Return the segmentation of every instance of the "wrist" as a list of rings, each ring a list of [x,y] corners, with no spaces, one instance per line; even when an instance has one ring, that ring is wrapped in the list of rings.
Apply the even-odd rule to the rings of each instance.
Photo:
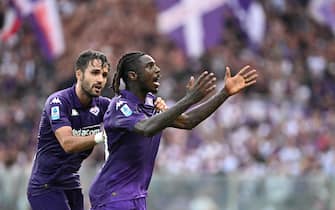
[[[225,89],[222,89],[219,93],[222,97],[228,98],[230,95],[231,97],[230,93],[229,95]]]
[[[181,103],[186,105],[187,106],[191,106],[195,104],[200,101],[200,99],[199,101],[196,97],[192,97],[192,96],[187,94],[187,95],[184,96],[180,101]]]
[[[101,143],[105,141],[107,137],[105,133],[106,132],[100,132],[94,135],[94,140],[96,143],[97,144]]]

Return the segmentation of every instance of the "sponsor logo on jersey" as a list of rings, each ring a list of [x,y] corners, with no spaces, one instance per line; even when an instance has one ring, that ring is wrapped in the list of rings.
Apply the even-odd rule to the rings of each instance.
[[[59,106],[53,106],[55,107],[51,107],[51,118],[52,120],[56,120],[60,119],[60,113]]]
[[[93,126],[88,126],[81,128],[77,130],[78,129],[72,129],[72,132],[73,136],[85,136],[94,135],[100,132],[101,131],[100,129],[100,125],[91,125]]]
[[[52,99],[50,103],[51,104],[62,104],[59,98],[57,97],[56,97]]]

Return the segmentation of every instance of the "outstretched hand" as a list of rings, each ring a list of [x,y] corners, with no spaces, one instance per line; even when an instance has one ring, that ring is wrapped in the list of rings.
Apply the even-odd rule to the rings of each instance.
[[[254,69],[250,70],[250,65],[245,65],[235,76],[231,77],[231,72],[229,67],[226,67],[226,72],[224,82],[225,80],[225,85],[224,89],[227,94],[229,95],[233,95],[237,93],[247,87],[252,85],[256,83],[256,80],[258,76],[257,71]]]
[[[187,89],[187,96],[195,103],[196,103],[201,100],[211,92],[215,89],[216,85],[215,84],[216,78],[214,74],[215,73],[210,73],[206,71],[202,73],[196,81],[193,76],[190,79],[186,87]]]

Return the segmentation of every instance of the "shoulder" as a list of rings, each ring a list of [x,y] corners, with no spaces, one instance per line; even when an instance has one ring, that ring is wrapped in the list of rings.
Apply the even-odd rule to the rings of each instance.
[[[59,106],[64,105],[69,103],[70,93],[69,88],[52,93],[49,97],[48,97],[45,103],[45,107],[57,105]]]
[[[96,99],[98,99],[99,104],[103,105],[107,105],[108,106],[110,104],[111,100],[110,98],[102,96],[100,96]]]
[[[118,112],[122,113],[127,116],[127,115],[131,115],[134,110],[135,110],[136,106],[136,104],[130,103],[132,102],[125,98],[124,98],[121,96],[117,96],[112,99],[111,100],[108,110],[114,112]]]

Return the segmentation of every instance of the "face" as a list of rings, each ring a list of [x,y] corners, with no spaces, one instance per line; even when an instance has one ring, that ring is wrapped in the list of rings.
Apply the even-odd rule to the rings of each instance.
[[[147,55],[144,55],[139,58],[140,72],[139,79],[141,83],[141,87],[143,91],[148,92],[157,93],[160,85],[159,81],[160,77],[160,68],[156,65],[155,61],[151,56]]]
[[[95,59],[90,61],[86,69],[82,72],[78,70],[80,74],[79,78],[77,78],[84,93],[85,92],[88,96],[92,97],[96,97],[101,95],[102,91],[106,84],[109,70],[108,65],[103,65],[102,61],[99,59]]]

